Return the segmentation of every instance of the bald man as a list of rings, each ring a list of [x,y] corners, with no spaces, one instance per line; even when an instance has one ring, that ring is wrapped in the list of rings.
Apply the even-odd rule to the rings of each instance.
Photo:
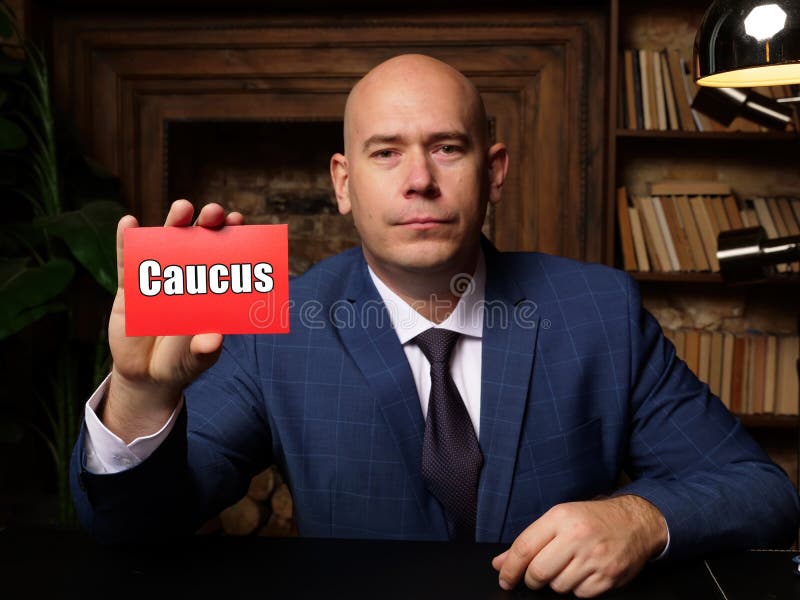
[[[476,88],[460,72],[430,57],[404,54],[375,67],[352,90],[345,109],[344,153],[332,156],[330,170],[340,213],[352,214],[362,246],[325,260],[292,282],[291,334],[280,336],[125,337],[122,285],[122,232],[138,225],[131,215],[120,220],[118,232],[119,289],[108,329],[114,362],[111,376],[87,403],[85,423],[71,464],[73,490],[80,520],[98,539],[114,542],[189,531],[242,496],[251,477],[274,461],[281,467],[293,492],[296,522],[301,536],[401,539],[464,539],[510,543],[510,548],[492,561],[505,590],[520,584],[590,597],[629,581],[649,559],[728,549],[786,544],[792,538],[800,516],[798,496],[783,472],[758,448],[739,423],[677,357],[652,317],[642,310],[635,284],[622,272],[535,253],[498,253],[480,233],[488,203],[499,203],[510,159],[503,143],[489,144],[485,110]],[[430,440],[444,426],[438,403],[445,401],[460,422],[438,479],[429,474]],[[195,225],[210,228],[241,225],[243,217],[211,203],[201,210]],[[186,200],[174,202],[164,225],[190,226],[193,208]],[[450,339],[446,358],[430,358],[422,338]],[[457,488],[455,504],[442,488]],[[460,474],[465,462],[477,478]],[[618,489],[622,471],[632,480]]]

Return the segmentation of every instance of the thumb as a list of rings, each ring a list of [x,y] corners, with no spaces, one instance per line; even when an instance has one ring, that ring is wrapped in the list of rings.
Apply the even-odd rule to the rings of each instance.
[[[223,335],[216,333],[197,334],[191,338],[189,349],[196,363],[198,369],[198,373],[207,369],[216,362],[220,354],[223,340]]]

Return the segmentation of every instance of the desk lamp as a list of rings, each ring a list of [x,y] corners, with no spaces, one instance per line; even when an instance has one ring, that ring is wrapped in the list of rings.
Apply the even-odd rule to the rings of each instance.
[[[701,86],[736,88],[795,84],[800,82],[800,0],[716,0],[705,13],[695,38],[694,47],[694,72],[697,84]]]

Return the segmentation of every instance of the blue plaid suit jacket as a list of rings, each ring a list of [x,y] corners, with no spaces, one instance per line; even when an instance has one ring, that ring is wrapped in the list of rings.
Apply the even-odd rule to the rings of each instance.
[[[641,495],[661,510],[671,531],[670,555],[682,556],[714,550],[782,544],[793,538],[799,515],[798,495],[784,473],[768,459],[740,424],[678,358],[654,319],[641,309],[637,286],[626,274],[612,269],[536,253],[499,253],[486,243],[487,278],[482,363],[480,444],[484,457],[478,496],[477,541],[509,542],[554,504],[622,492]],[[292,492],[298,531],[306,536],[443,540],[448,536],[442,507],[426,489],[420,474],[424,421],[410,368],[358,247],[323,262],[292,282],[291,334],[271,336],[227,336],[220,360],[185,392],[185,410],[169,438],[148,460],[130,471],[113,475],[93,475],[84,470],[83,433],[76,444],[72,467],[72,487],[80,520],[100,540],[112,542],[190,530],[243,495],[251,476],[274,461],[282,468]],[[631,481],[618,487],[623,472]]]

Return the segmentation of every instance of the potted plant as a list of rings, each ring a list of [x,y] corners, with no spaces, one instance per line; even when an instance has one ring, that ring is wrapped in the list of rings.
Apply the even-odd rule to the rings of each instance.
[[[29,375],[15,376],[15,396],[0,405],[0,445],[19,444],[37,437],[52,457],[54,477],[49,486],[57,498],[54,520],[67,525],[75,521],[68,485],[69,457],[79,427],[81,406],[108,366],[108,351],[105,336],[107,314],[116,289],[115,227],[124,210],[118,198],[118,183],[80,153],[73,137],[54,116],[47,65],[42,51],[24,38],[9,7],[0,0],[0,187],[4,216],[0,232],[0,337],[8,356],[28,355],[33,364]],[[25,460],[12,454],[10,460]]]

